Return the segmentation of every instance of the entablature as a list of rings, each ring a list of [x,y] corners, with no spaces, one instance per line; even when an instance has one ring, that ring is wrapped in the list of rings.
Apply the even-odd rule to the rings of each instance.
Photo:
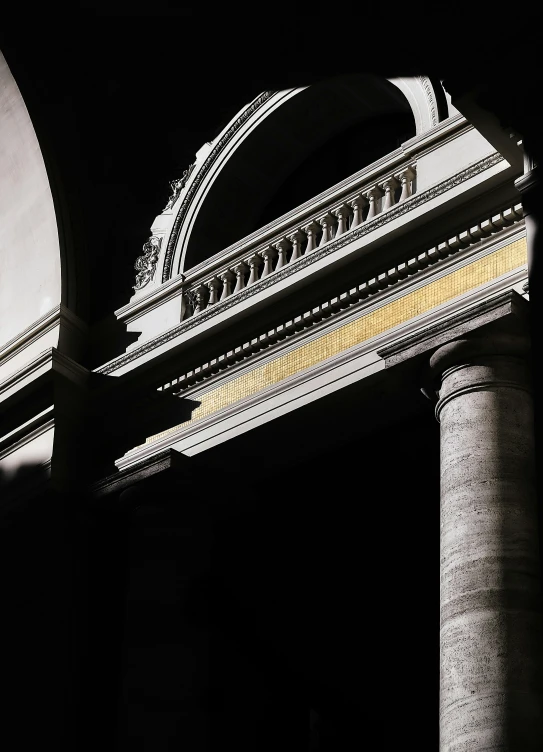
[[[175,376],[163,384],[162,391],[191,401],[196,407],[190,419],[148,439],[146,444],[135,448],[117,462],[118,467],[124,467],[169,446],[189,454],[198,453],[233,436],[351,383],[374,376],[386,368],[385,355],[395,342],[421,338],[429,326],[447,328],[448,322],[463,317],[468,322],[472,316],[470,311],[489,305],[494,296],[515,290],[520,294],[527,274],[525,232],[521,205],[515,205],[372,278],[255,338]]]

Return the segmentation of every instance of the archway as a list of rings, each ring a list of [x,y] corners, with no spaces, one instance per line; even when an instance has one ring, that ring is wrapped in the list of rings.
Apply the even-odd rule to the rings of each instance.
[[[278,92],[266,92],[239,113],[213,143],[205,161],[198,163],[178,204],[161,265],[163,282],[180,272],[191,268],[303,201],[392,151],[403,141],[436,125],[440,117],[434,90],[428,79],[386,79],[373,75],[359,74],[328,79],[307,87]]]

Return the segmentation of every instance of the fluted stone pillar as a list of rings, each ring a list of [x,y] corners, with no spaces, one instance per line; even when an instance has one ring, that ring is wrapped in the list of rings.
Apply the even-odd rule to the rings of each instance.
[[[528,340],[518,335],[497,334],[460,339],[439,348],[431,358],[432,369],[441,379],[436,415],[440,423],[441,443],[440,685],[440,752],[480,752],[484,751],[531,752],[543,750],[542,715],[540,578],[536,500],[534,486],[533,407],[526,359]]]

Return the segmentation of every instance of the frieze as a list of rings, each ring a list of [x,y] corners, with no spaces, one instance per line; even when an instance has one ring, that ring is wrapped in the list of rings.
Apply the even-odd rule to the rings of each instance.
[[[251,115],[263,105],[276,92],[266,91],[261,94],[234,122],[211,151],[189,187],[177,213],[166,249],[162,278],[162,282],[166,282],[171,276],[171,268],[181,226],[197,190],[219,155],[242,125],[248,120]]]
[[[494,153],[467,168],[439,184],[412,196],[371,220],[311,253],[298,259],[295,263],[256,282],[250,286],[192,317],[154,339],[125,354],[96,371],[100,373],[108,374],[127,364],[200,324],[219,313],[268,288],[295,272],[308,267],[337,250],[401,216],[421,205],[503,161],[503,157],[498,153]]]
[[[151,236],[143,246],[143,255],[138,257],[133,267],[139,272],[136,276],[136,282],[132,289],[137,291],[146,286],[152,279],[156,270],[161,245],[162,237]]]

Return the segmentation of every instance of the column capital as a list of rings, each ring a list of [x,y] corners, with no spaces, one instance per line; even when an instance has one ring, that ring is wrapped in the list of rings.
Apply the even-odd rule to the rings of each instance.
[[[489,357],[501,356],[519,358],[523,359],[527,357],[530,349],[530,341],[527,334],[502,332],[498,331],[472,332],[449,342],[439,347],[431,356],[429,361],[431,371],[434,376],[440,376],[451,368],[457,366],[474,364]]]
[[[434,352],[430,359],[430,371],[437,382],[435,392],[438,399],[435,409],[436,419],[440,421],[443,408],[454,399],[477,392],[504,389],[522,390],[531,393],[529,366],[527,357],[530,349],[529,337],[523,333],[514,334],[497,330],[488,333],[476,332],[443,345]]]
[[[386,368],[393,367],[405,361],[416,358],[427,363],[431,355],[442,346],[464,338],[471,332],[480,332],[482,337],[486,338],[489,331],[505,331],[511,333],[526,332],[528,328],[528,313],[529,303],[514,290],[507,290],[482,301],[475,302],[472,306],[451,314],[444,320],[439,320],[413,333],[409,334],[378,350],[378,355],[384,359]]]

